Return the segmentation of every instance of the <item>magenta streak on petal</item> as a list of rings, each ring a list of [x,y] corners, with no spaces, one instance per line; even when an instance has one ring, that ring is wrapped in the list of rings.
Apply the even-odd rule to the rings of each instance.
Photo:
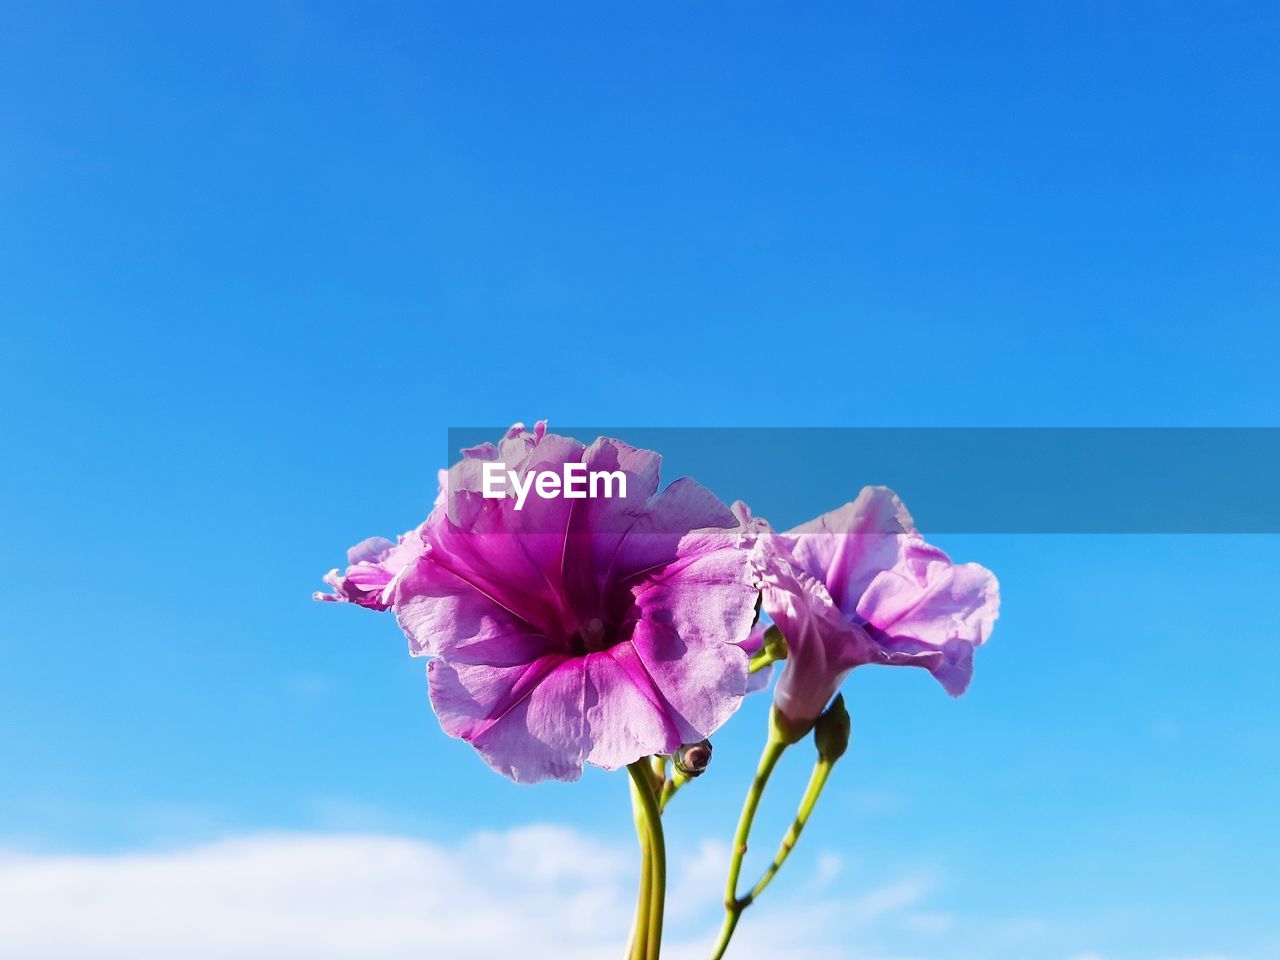
[[[479,729],[469,735],[469,739],[479,738],[500,722],[513,710],[529,698],[537,687],[570,659],[567,655],[546,655],[528,666],[513,685],[507,698],[500,702],[501,706],[482,721]]]
[[[642,696],[651,704],[677,743],[681,740],[681,727],[674,722],[673,716],[684,722],[684,729],[689,729],[689,725],[670,704],[664,696],[645,664],[642,656],[634,643],[628,641],[623,645],[616,646],[609,652],[613,659],[622,669]],[[626,651],[630,651],[631,656],[627,656]]]

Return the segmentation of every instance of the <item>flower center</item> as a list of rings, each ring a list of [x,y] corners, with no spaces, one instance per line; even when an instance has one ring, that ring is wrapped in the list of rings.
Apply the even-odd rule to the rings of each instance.
[[[584,653],[596,652],[607,649],[617,643],[617,632],[598,617],[593,617],[580,628],[577,636],[578,644]]]

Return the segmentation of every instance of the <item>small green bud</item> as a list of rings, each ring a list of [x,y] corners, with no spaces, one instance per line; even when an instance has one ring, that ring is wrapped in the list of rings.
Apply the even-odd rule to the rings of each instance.
[[[779,629],[776,625],[770,625],[763,634],[763,646],[751,657],[749,665],[749,672],[754,673],[767,667],[775,662],[785,660],[789,654],[786,642]]]
[[[673,756],[673,764],[676,770],[686,778],[695,778],[701,775],[709,765],[712,755],[712,745],[709,740],[705,739],[696,743],[682,745]]]
[[[819,717],[814,728],[814,741],[821,759],[832,764],[845,753],[850,739],[851,721],[843,700],[843,696],[839,694],[825,712]]]
[[[773,624],[766,629],[763,637],[764,643],[762,651],[772,661],[778,661],[785,660],[789,653],[786,641],[777,625]]]

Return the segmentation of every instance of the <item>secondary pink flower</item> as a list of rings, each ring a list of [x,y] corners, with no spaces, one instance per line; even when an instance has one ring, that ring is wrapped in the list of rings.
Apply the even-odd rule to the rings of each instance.
[[[954,565],[945,553],[923,541],[902,501],[886,487],[865,487],[856,500],[781,535],[763,536],[766,570],[763,606],[787,640],[789,656],[775,689],[775,707],[799,732],[810,728],[853,667],[870,663],[917,666],[928,669],[954,697],[964,692],[971,678],[973,650],[988,639],[999,610],[998,585],[993,573],[974,563]],[[761,626],[747,643],[749,649],[759,648]],[[735,505],[742,517],[748,517],[744,507]]]
[[[318,591],[313,595],[316,600],[354,603],[375,610],[386,610],[390,606],[394,579],[414,557],[421,553],[423,546],[416,530],[401,535],[395,543],[382,537],[373,537],[365,540],[348,550],[348,566],[342,574],[335,568],[324,577],[324,581],[334,589],[329,595]]]
[[[745,690],[747,657],[737,645],[749,632],[758,591],[756,576],[732,513],[705,488],[685,477],[658,492],[660,456],[601,437],[590,446],[546,432],[541,422],[530,432],[516,424],[501,442],[472,448],[449,470],[447,498],[419,530],[426,549],[399,577],[393,609],[416,655],[432,655],[428,670],[431,700],[446,733],[469,741],[493,768],[519,782],[579,778],[584,762],[610,769],[705,738],[736,710]],[[626,477],[626,497],[578,499],[529,497],[518,511],[514,499],[483,498],[482,465],[497,460],[519,477],[580,462],[590,471],[621,471]]]

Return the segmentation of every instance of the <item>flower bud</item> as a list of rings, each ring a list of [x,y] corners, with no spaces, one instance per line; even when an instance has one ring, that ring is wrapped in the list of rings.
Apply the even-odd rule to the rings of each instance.
[[[851,721],[843,700],[843,695],[838,695],[829,707],[818,719],[814,728],[814,741],[821,759],[826,762],[833,763],[845,753],[850,739]]]
[[[711,760],[712,754],[712,745],[709,740],[704,739],[696,743],[682,745],[673,756],[673,763],[676,770],[686,778],[694,778],[701,775],[705,771]]]

